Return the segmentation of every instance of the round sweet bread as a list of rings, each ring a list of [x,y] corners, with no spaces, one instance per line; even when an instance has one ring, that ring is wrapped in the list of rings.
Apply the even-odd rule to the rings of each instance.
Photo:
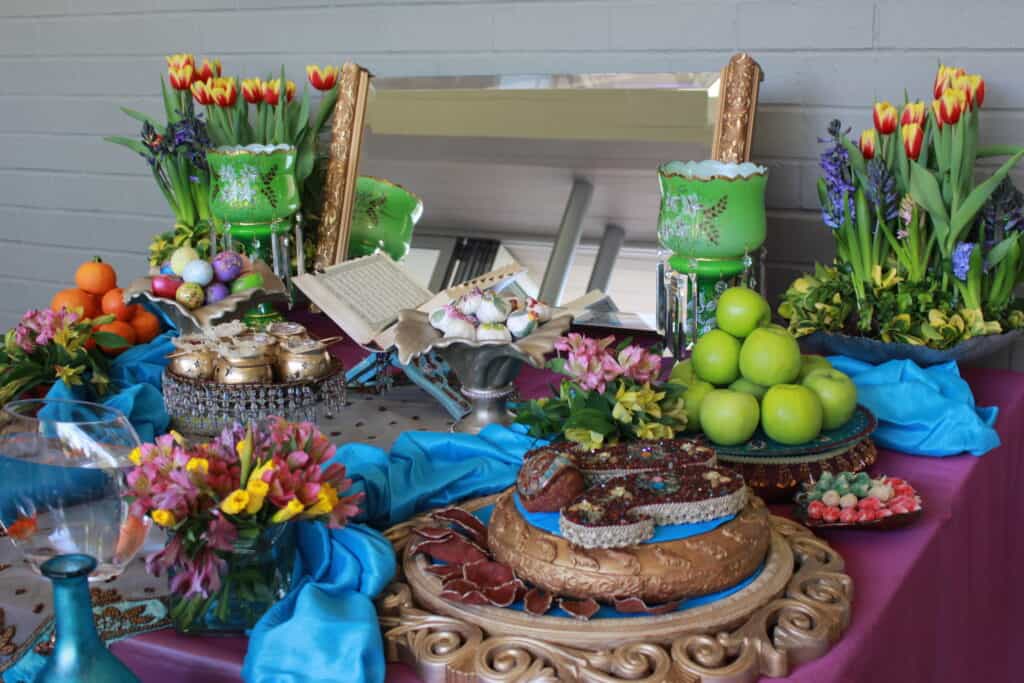
[[[517,479],[517,490],[524,508],[531,512],[555,512],[582,493],[585,487],[584,477],[571,459],[554,449],[546,448],[531,452],[520,469]]]

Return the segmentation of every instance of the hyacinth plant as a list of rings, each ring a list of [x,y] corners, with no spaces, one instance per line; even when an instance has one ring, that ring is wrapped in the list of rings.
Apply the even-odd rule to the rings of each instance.
[[[343,464],[331,461],[336,449],[312,423],[290,423],[278,417],[256,424],[226,428],[216,440],[191,447],[175,432],[161,437],[130,454],[134,466],[127,475],[132,516],[149,516],[170,535],[165,548],[147,558],[147,569],[156,576],[168,571],[175,600],[170,616],[184,632],[211,607],[227,612],[231,595],[262,596],[267,606],[274,601],[264,584],[268,578],[236,571],[233,562],[237,547],[255,540],[268,529],[297,520],[325,522],[332,528],[341,527],[358,512],[362,493],[344,496],[351,485]]]
[[[814,274],[798,278],[788,289],[779,310],[797,336],[821,330],[870,336],[887,341],[946,348],[970,338],[1021,326],[1024,315],[1015,305],[1014,288],[1024,277],[1019,233],[1024,229],[1024,198],[1008,175],[1024,155],[1024,146],[978,146],[979,121],[985,97],[985,80],[958,68],[940,65],[933,84],[931,106],[908,99],[900,109],[886,101],[873,105],[873,127],[862,132],[858,142],[852,142],[839,121],[831,121],[820,162],[823,173],[818,184],[823,220],[835,236],[836,256],[833,267],[818,266]],[[977,160],[1008,157],[987,179],[975,184]]]
[[[0,406],[18,397],[39,394],[59,379],[71,387],[89,383],[101,397],[107,392],[109,385],[109,360],[96,348],[98,343],[109,349],[123,348],[128,345],[124,339],[111,333],[94,331],[94,328],[114,320],[113,315],[92,319],[83,318],[80,310],[74,312],[64,308],[57,312],[46,310],[28,310],[17,325],[6,333],[0,355]]]
[[[662,357],[656,352],[631,343],[628,339],[613,348],[614,336],[598,339],[572,332],[555,343],[559,356],[548,362],[549,368],[564,376],[554,398],[545,398],[528,401],[520,407],[516,421],[527,426],[531,435],[544,438],[563,438],[590,449],[636,439],[670,439],[686,427],[687,417],[682,396],[686,387],[675,384],[658,382]]]

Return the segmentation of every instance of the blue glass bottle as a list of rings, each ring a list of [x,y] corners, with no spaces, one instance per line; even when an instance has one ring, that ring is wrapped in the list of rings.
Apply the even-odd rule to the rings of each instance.
[[[35,683],[140,683],[135,675],[110,652],[98,635],[94,621],[87,577],[97,566],[96,559],[84,554],[68,554],[55,557],[42,564],[41,571],[53,584],[56,639],[53,651],[44,667],[35,679]]]

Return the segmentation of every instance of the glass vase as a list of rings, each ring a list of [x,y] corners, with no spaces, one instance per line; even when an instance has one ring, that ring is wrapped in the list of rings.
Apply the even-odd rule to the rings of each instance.
[[[267,528],[254,537],[237,539],[231,553],[220,553],[226,564],[220,575],[221,584],[219,589],[207,597],[197,596],[186,598],[176,595],[171,596],[170,616],[175,629],[181,633],[195,635],[237,635],[251,629],[271,606],[286,595],[291,585],[295,551],[294,530],[290,524],[281,524]]]

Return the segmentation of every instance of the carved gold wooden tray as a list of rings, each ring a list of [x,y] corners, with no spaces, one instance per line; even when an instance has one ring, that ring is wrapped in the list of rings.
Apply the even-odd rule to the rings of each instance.
[[[851,578],[843,573],[844,561],[828,544],[797,523],[771,516],[772,540],[763,571],[749,586],[719,601],[668,615],[577,622],[567,618],[531,615],[513,610],[451,603],[438,597],[440,583],[421,569],[425,561],[404,552],[411,529],[428,521],[422,516],[387,530],[386,534],[403,560],[401,574],[377,602],[389,660],[409,663],[426,683],[502,683],[514,681],[559,681],[671,683],[748,683],[762,676],[785,677],[792,666],[823,656],[838,639],[849,624],[853,587]],[[462,505],[472,511],[496,502],[496,495]]]

